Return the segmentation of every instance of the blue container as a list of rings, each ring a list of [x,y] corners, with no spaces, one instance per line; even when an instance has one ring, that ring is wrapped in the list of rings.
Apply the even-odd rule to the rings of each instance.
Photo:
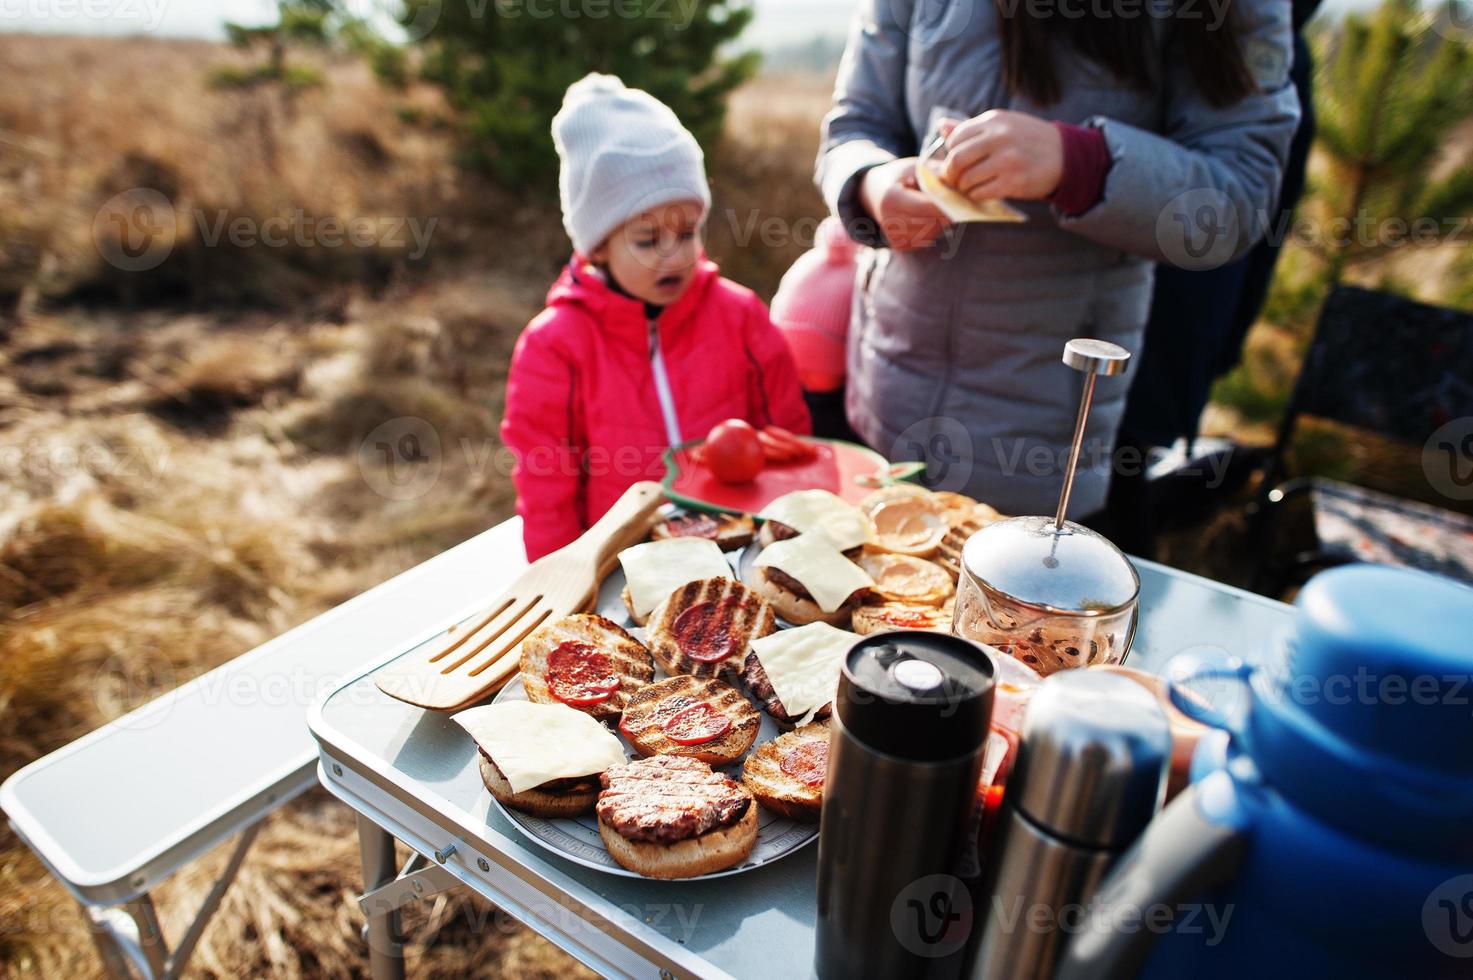
[[[1072,936],[1058,977],[1240,978],[1247,977],[1473,977],[1473,589],[1429,573],[1358,564],[1317,575],[1298,597],[1294,634],[1249,663],[1227,654],[1185,654],[1166,666],[1174,703],[1189,715],[1227,731],[1227,740],[1205,740],[1194,761],[1194,784],[1158,817],[1097,892],[1093,925]]]

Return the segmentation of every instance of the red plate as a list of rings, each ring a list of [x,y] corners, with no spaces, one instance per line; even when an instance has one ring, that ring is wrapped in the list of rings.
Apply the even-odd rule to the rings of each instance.
[[[804,462],[768,464],[752,482],[737,485],[720,482],[704,467],[693,463],[689,452],[702,441],[687,442],[666,452],[665,494],[678,504],[696,510],[756,513],[773,500],[790,492],[809,489],[826,489],[855,504],[887,478],[892,481],[911,477],[923,467],[918,463],[890,464],[879,454],[865,447],[843,441],[818,439],[804,436],[799,438],[815,447],[817,451],[813,459]]]

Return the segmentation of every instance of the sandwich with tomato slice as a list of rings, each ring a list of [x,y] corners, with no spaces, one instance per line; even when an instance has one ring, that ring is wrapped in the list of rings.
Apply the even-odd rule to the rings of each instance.
[[[666,755],[689,756],[717,766],[734,763],[753,745],[760,727],[760,714],[739,691],[724,681],[677,675],[645,686],[631,698],[619,723],[619,730],[640,754],[645,756]]]
[[[715,514],[698,512],[671,517],[656,524],[650,533],[654,541],[682,538],[701,538],[715,542],[723,552],[735,551],[751,543],[755,534],[755,523],[751,515],[722,513]]]
[[[689,582],[673,591],[651,614],[646,625],[646,637],[649,649],[656,662],[670,675],[685,674],[707,678],[737,674],[741,669],[746,651],[753,640],[770,634],[777,628],[774,611],[758,593],[726,576]]]
[[[827,767],[830,733],[828,721],[815,721],[764,743],[745,758],[742,773],[742,782],[762,806],[771,811],[794,820],[815,822],[820,818]]]
[[[675,591],[688,583],[733,577],[733,571],[717,542],[701,536],[676,536],[654,540],[625,549],[618,555],[626,580],[622,598],[635,625],[644,626],[655,609]]]
[[[589,714],[600,721],[617,722],[631,696],[654,678],[654,662],[647,648],[618,625],[600,615],[573,614],[540,626],[523,641],[519,668],[528,699],[540,703],[560,703]]]

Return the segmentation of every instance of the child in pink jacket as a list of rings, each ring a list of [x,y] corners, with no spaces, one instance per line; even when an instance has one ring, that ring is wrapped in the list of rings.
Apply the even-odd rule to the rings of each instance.
[[[574,256],[548,294],[547,308],[524,329],[513,352],[501,435],[517,460],[513,475],[529,561],[570,542],[597,520],[634,481],[663,477],[663,452],[672,444],[704,437],[713,425],[731,417],[807,434],[811,425],[792,358],[757,296],[724,278],[703,253],[700,231],[711,205],[701,150],[669,108],[643,91],[629,89],[613,76],[591,74],[570,87],[551,129],[561,159],[560,188],[564,224],[574,245]]]

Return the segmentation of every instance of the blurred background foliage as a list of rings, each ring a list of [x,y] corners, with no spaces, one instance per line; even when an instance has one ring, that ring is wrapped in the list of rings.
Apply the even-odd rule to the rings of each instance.
[[[631,87],[645,89],[670,107],[709,153],[721,133],[726,101],[731,92],[755,73],[759,60],[757,53],[724,54],[751,21],[752,9],[734,0],[622,0],[605,15],[574,20],[542,14],[517,0],[492,0],[507,9],[504,16],[479,16],[473,4],[442,4],[437,0],[409,0],[399,20],[412,34],[424,7],[433,4],[438,13],[437,27],[412,43],[419,49],[419,76],[441,87],[460,117],[468,162],[515,186],[532,185],[545,190],[556,186],[557,160],[547,126],[568,85],[591,70],[616,75]]]

